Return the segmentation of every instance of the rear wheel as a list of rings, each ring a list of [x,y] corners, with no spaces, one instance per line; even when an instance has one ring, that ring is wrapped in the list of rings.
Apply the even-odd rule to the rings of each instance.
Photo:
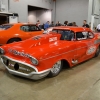
[[[99,45],[97,49],[94,57],[97,57],[99,55],[100,51],[100,48]]]
[[[7,44],[20,41],[22,40],[18,38],[13,38],[9,40],[8,40]]]
[[[62,61],[61,60],[57,62],[56,62],[51,69],[51,70],[48,76],[51,77],[53,77],[59,74],[62,68]]]

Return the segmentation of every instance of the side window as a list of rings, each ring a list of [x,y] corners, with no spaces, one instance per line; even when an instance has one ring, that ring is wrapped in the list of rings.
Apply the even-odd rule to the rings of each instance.
[[[30,31],[40,31],[40,29],[35,25],[30,25]]]
[[[64,40],[69,40],[67,41],[75,40],[75,35],[73,31],[67,30],[55,29],[53,29],[53,32],[58,32],[56,33],[61,34],[61,38],[59,39]]]
[[[29,32],[30,30],[30,26],[28,25],[24,25],[20,27],[20,31],[21,30],[25,32]]]
[[[95,36],[94,35],[92,32],[88,32],[88,38],[91,39]]]
[[[88,32],[76,32],[76,40],[83,40],[88,39]]]
[[[61,40],[68,40],[69,41],[74,40],[74,33],[72,31],[66,30],[61,30],[63,31],[59,32],[61,35]]]
[[[14,25],[9,24],[7,25],[0,25],[0,29],[5,30],[6,30],[12,27]]]

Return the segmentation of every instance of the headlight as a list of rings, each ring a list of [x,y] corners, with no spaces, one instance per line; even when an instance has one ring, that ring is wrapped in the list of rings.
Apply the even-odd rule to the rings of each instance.
[[[36,58],[32,57],[30,57],[30,59],[32,63],[32,64],[37,65],[38,65],[38,60]]]
[[[5,52],[3,48],[0,48],[0,54],[4,54]]]

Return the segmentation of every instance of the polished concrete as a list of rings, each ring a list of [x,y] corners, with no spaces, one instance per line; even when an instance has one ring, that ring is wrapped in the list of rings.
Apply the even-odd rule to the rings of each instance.
[[[0,100],[100,100],[100,55],[99,57],[91,59],[91,60],[85,62],[74,67],[69,69],[65,69],[57,76],[53,78],[45,78],[41,80],[37,81],[35,81],[19,77],[9,74],[0,61]]]

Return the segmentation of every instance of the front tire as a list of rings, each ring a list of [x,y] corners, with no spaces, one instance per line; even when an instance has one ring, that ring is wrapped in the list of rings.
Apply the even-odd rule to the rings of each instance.
[[[62,68],[62,61],[60,60],[61,61],[57,61],[53,66],[51,69],[51,70],[48,76],[50,77],[54,77],[57,76],[60,72]]]
[[[94,57],[97,57],[99,55],[100,51],[100,48],[99,45],[97,49]]]

